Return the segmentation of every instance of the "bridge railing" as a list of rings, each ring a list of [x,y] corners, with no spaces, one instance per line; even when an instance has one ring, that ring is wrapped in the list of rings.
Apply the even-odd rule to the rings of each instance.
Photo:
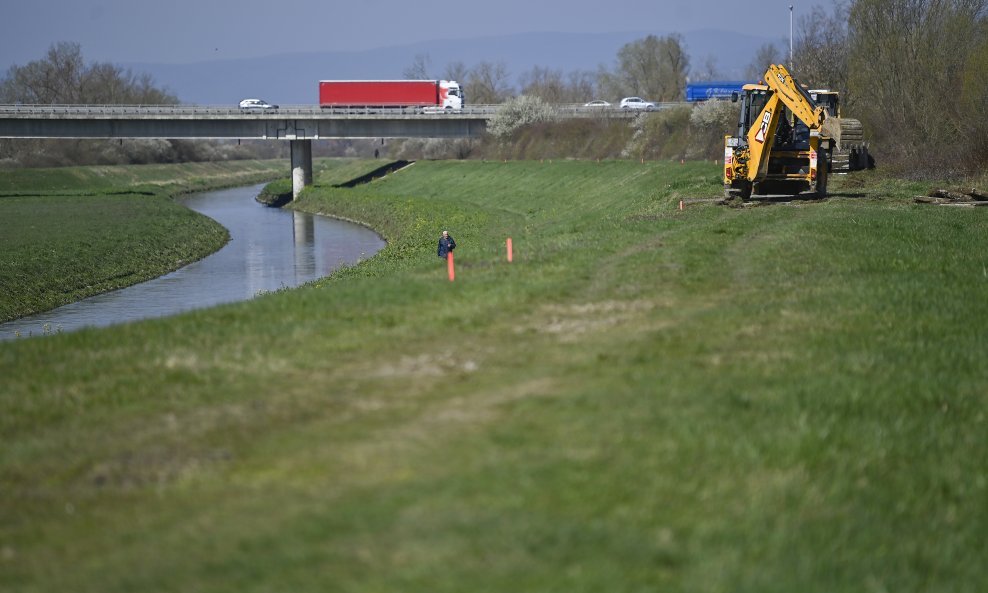
[[[264,109],[242,109],[236,106],[185,104],[176,105],[72,104],[0,104],[0,114],[21,115],[172,115],[180,116],[199,115],[229,115],[233,116],[250,115],[371,115],[375,114],[404,115],[438,114],[477,115],[488,116],[497,111],[498,105],[470,105],[458,110],[445,110],[427,107],[339,107],[323,108],[318,105],[282,105],[276,108]]]
[[[323,108],[317,105],[286,105],[271,109],[242,109],[234,105],[207,105],[185,104],[174,105],[66,104],[0,104],[0,115],[21,116],[47,116],[51,117],[68,116],[108,117],[161,116],[229,116],[264,115],[276,117],[333,115],[346,116],[410,116],[423,115],[476,116],[488,118],[495,114],[503,105],[467,105],[458,110],[445,110],[427,107],[382,108],[366,107],[337,107]],[[623,110],[616,106],[603,107],[578,104],[556,104],[551,106],[555,114],[563,118],[574,117],[617,116],[624,117],[638,113],[634,110]],[[660,110],[688,104],[684,102],[656,103],[656,109]]]

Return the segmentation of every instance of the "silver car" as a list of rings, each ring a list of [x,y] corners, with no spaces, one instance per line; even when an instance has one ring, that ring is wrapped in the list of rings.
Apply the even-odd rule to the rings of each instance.
[[[255,99],[244,99],[240,101],[239,106],[240,110],[260,110],[264,111],[269,110],[274,110],[278,109],[278,105],[268,103],[268,102],[261,99]]]
[[[643,99],[639,97],[626,97],[621,100],[619,106],[621,109],[628,110],[635,110],[654,111],[657,107],[655,103]]]

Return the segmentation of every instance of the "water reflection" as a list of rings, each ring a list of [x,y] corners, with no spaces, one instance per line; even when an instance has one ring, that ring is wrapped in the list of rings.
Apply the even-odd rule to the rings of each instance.
[[[251,298],[261,292],[296,286],[327,275],[344,264],[352,264],[377,252],[385,244],[378,235],[364,226],[288,210],[266,208],[254,200],[262,185],[189,195],[180,201],[190,208],[213,218],[229,230],[232,240],[213,255],[164,276],[124,289],[91,297],[48,312],[0,324],[0,340],[15,338],[18,331],[22,336],[43,334],[47,331],[70,331],[87,326],[103,326],[146,318],[171,315],[182,311]]]
[[[313,274],[316,268],[314,242],[314,221],[313,216],[293,210],[293,233],[295,248],[295,266],[296,274],[309,275]]]

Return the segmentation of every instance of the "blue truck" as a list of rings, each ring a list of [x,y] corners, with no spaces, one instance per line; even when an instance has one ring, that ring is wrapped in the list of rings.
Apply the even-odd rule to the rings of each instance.
[[[705,81],[687,84],[685,93],[687,102],[695,102],[716,99],[729,100],[734,92],[740,94],[744,85],[749,83],[746,81]]]

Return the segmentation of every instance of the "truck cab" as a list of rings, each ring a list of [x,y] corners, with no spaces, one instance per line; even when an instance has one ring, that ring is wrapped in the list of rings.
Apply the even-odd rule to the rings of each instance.
[[[445,110],[460,110],[465,103],[465,96],[462,88],[457,81],[440,81],[439,87],[440,89],[440,104],[438,107]]]

